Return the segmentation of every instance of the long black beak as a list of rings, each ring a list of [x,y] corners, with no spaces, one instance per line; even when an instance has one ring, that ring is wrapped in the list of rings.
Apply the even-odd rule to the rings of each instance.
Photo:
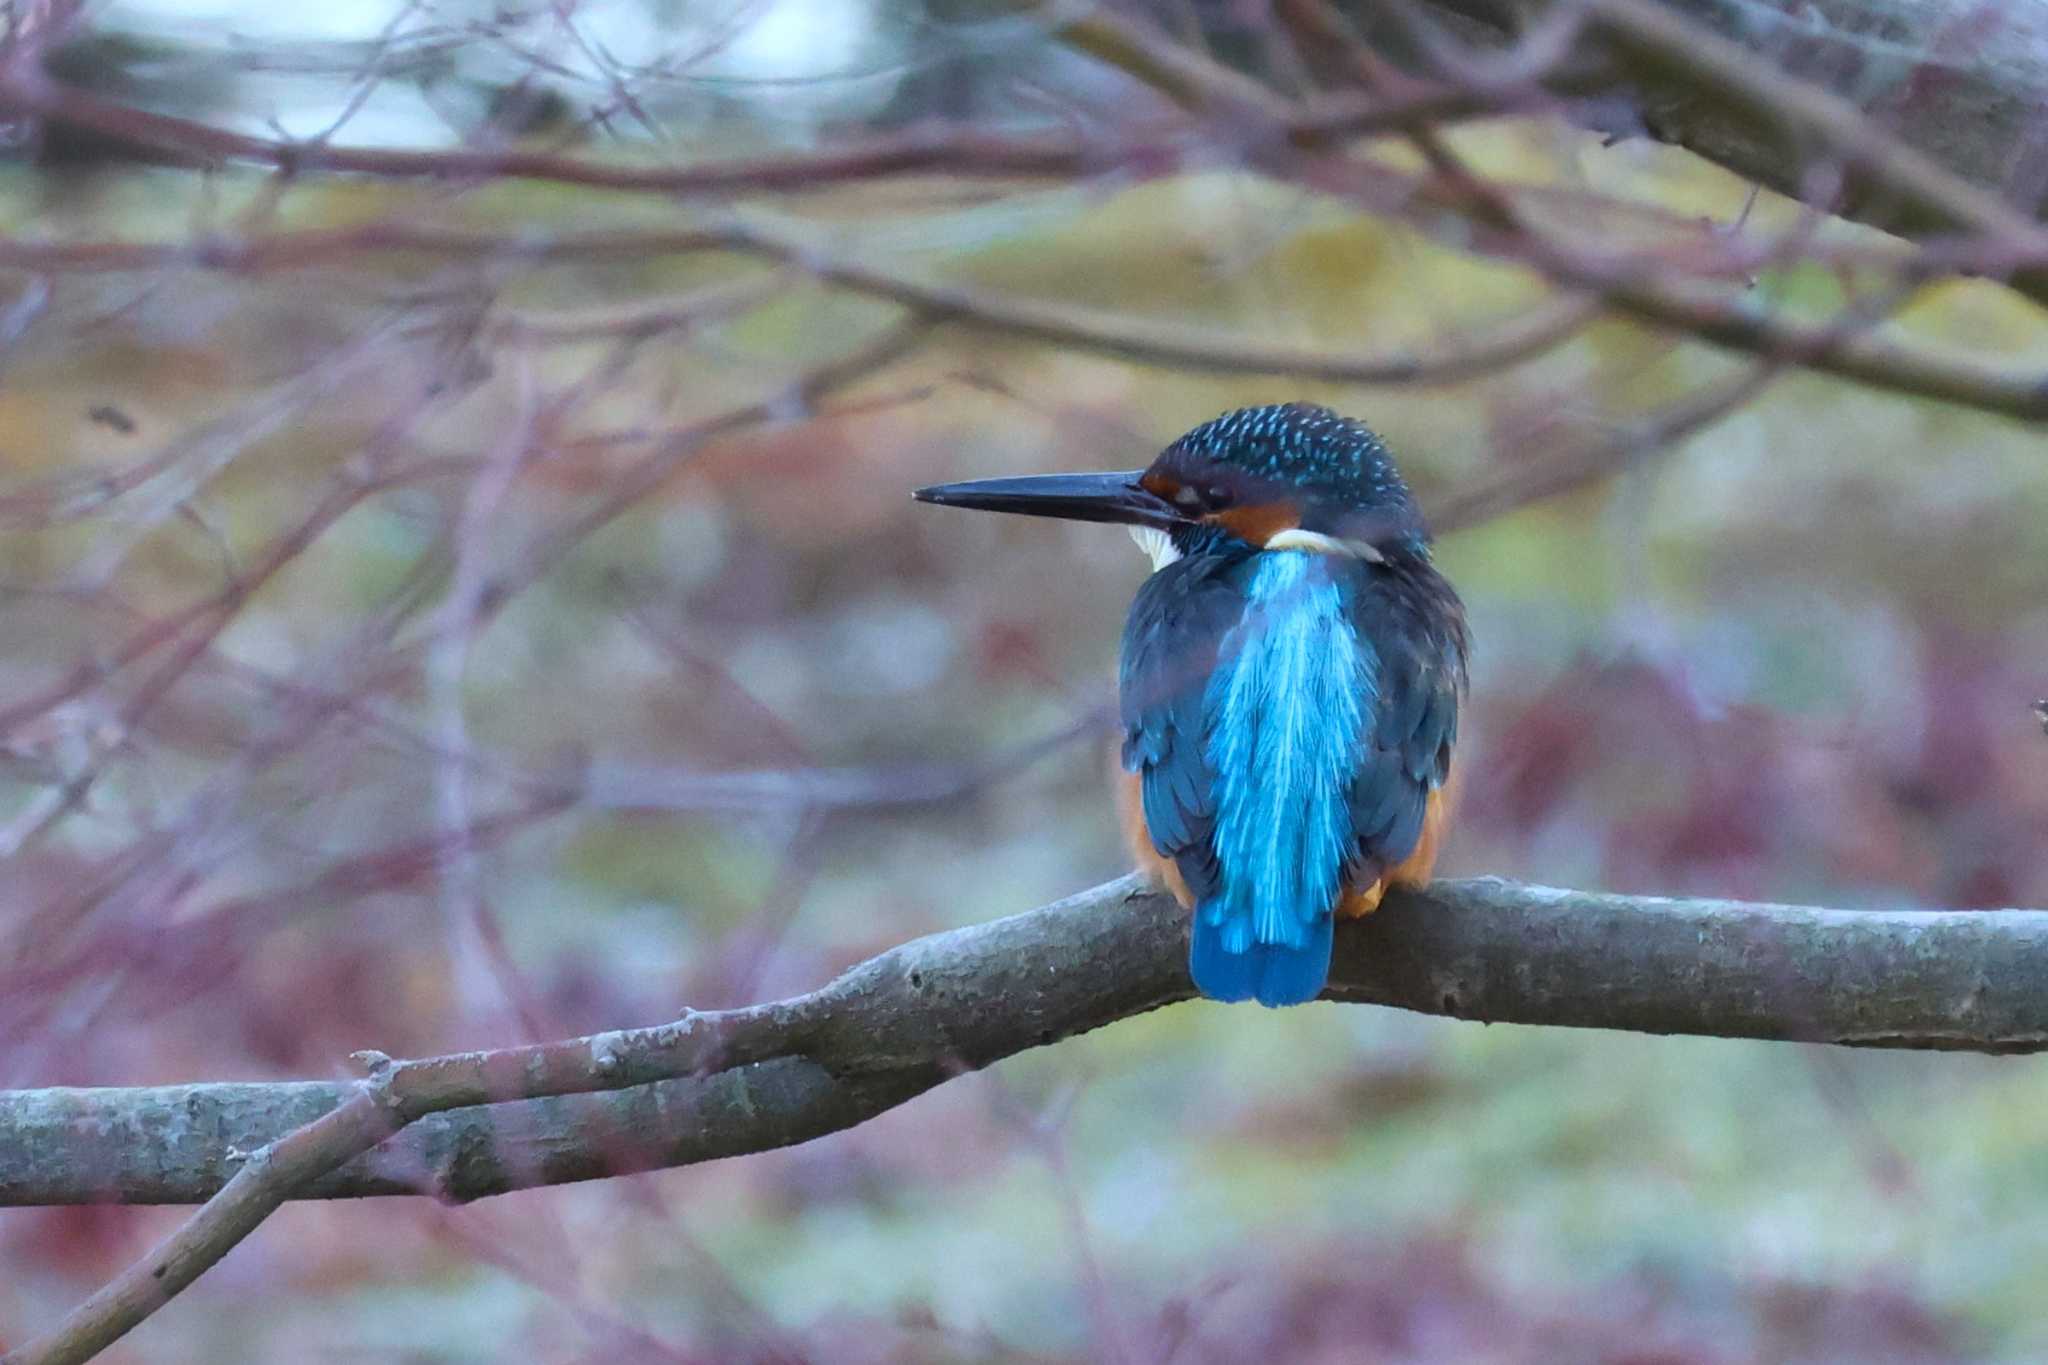
[[[1137,525],[1169,530],[1189,521],[1174,505],[1143,488],[1139,482],[1144,470],[1106,473],[1041,475],[977,480],[915,489],[916,500],[941,505],[1094,522]]]

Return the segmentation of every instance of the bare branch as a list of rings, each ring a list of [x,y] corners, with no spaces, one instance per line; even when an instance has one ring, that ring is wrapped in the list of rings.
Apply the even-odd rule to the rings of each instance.
[[[2003,236],[2031,235],[2038,203],[2009,203],[2017,151],[2035,139],[2048,90],[2048,23],[2028,5],[1987,6],[1963,0],[1588,0],[1579,60],[1555,65],[1543,78],[1561,95],[1617,94],[1640,106],[1647,132],[1792,197],[1804,197],[1817,167],[1833,162],[1842,178],[1833,211],[1907,235],[1967,228]],[[1517,0],[1428,0],[1430,13],[1473,42],[1502,43],[1527,23]]]
[[[168,1241],[77,1310],[55,1333],[4,1358],[11,1365],[84,1361],[162,1305],[287,1199],[418,1192],[454,1200],[765,1150],[855,1125],[961,1072],[1187,997],[1185,916],[1133,876],[1023,915],[916,940],[861,964],[821,990],[780,1002],[548,1044],[404,1062],[374,1057],[368,1082],[0,1092],[0,1204],[211,1201]],[[1379,914],[1340,933],[1330,998],[1488,1021],[2010,1054],[2048,1048],[2048,911],[1873,912],[1583,893],[1488,880],[1446,883],[1391,899]]]
[[[481,477],[461,520],[417,560],[414,582],[453,577],[438,646],[381,642],[385,677],[434,663],[443,818],[431,839],[381,843],[268,904],[290,907],[441,872],[464,915],[473,850],[565,808],[760,801],[759,777],[692,785],[629,774],[606,785],[544,784],[493,816],[474,812],[461,690],[469,639],[599,529],[643,505],[718,436],[809,414],[819,399],[921,349],[939,324],[1165,367],[1363,384],[1463,381],[1553,350],[1607,314],[1742,355],[1743,370],[1674,404],[1508,467],[1436,508],[1441,526],[1460,526],[1611,474],[1731,411],[1795,367],[2030,420],[2048,419],[2048,382],[1998,355],[1922,348],[1878,328],[1926,282],[1982,270],[2048,302],[2048,233],[1997,160],[1956,163],[1917,131],[1948,116],[1925,53],[1908,53],[1899,96],[1806,81],[1784,0],[1439,0],[1351,5],[1291,0],[1295,62],[1270,84],[1139,22],[1096,11],[1056,21],[1062,41],[1150,88],[1108,132],[1086,107],[1062,136],[1007,136],[963,123],[811,152],[709,163],[492,148],[353,148],[245,134],[55,83],[27,50],[0,65],[0,111],[110,138],[151,161],[199,169],[237,162],[274,171],[234,229],[141,242],[32,231],[0,236],[0,268],[69,273],[198,270],[260,274],[378,258],[489,267],[737,256],[729,275],[673,296],[561,313],[505,312],[486,272],[457,293],[432,280],[418,298],[448,297],[462,347],[607,342],[605,357],[534,411],[599,410],[650,336],[736,317],[811,284],[888,303],[889,321],[854,350],[726,411],[656,431],[564,421],[564,444],[604,445],[597,492],[522,540],[485,544],[499,491],[551,446],[522,428],[516,461],[386,461],[411,419],[392,417],[371,452],[318,490],[310,516],[263,543],[212,597],[141,622],[50,688],[0,709],[0,730],[24,729],[85,689],[106,690],[116,738],[161,718],[260,590],[371,494],[420,478]],[[415,1193],[453,1200],[761,1151],[856,1125],[962,1072],[1187,997],[1185,915],[1129,877],[1034,912],[905,944],[793,999],[557,1042],[371,1065],[362,1081],[0,1092],[0,1204],[202,1203],[172,1236],[8,1363],[86,1361],[165,1304],[290,1199]],[[275,230],[284,189],[308,173],[432,181],[458,192],[519,179],[720,203],[923,176],[1107,190],[1219,164],[1244,169],[1526,270],[1552,291],[1532,308],[1411,350],[1334,352],[980,288],[880,251],[869,219],[713,209],[652,227],[554,233],[421,214],[313,231]],[[1873,1046],[2029,1053],[2048,1046],[2048,911],[1871,912],[1616,896],[1485,881],[1441,884],[1341,933],[1330,998],[1479,1020]],[[1651,213],[1614,196],[1574,190],[1577,215],[1541,212],[1564,191],[1507,183],[1468,166],[1440,129],[1478,114],[1573,114],[1581,95],[1621,91],[1644,103],[1652,129],[1812,204],[1789,233],[1671,221],[1651,240],[1616,225]],[[100,478],[63,474],[0,498],[0,519],[32,529],[90,519],[180,466],[176,444]],[[1863,256],[1884,268],[1884,289],[1844,268],[1845,306],[1778,312],[1755,290],[1754,271]],[[18,848],[114,785],[91,753],[1,842]],[[92,952],[99,926],[82,926],[12,986],[31,1011]],[[113,862],[107,886],[157,879],[176,847],[176,821]],[[1821,210],[1848,212],[1926,241],[1822,243]],[[203,514],[178,486],[152,504],[148,528]],[[1358,139],[1383,132],[1413,144],[1424,166],[1394,165]],[[863,802],[871,791],[828,772],[805,800]],[[660,132],[604,58],[611,103]],[[284,726],[241,752],[250,767],[290,748]],[[208,931],[227,933],[256,902],[245,898],[211,914]],[[1297,95],[1335,71],[1357,91]],[[1489,38],[1466,51],[1436,23]],[[1356,32],[1345,16],[1364,7],[1383,22]],[[421,375],[415,410],[443,386]],[[1408,45],[1383,51],[1389,23]]]
[[[681,1023],[394,1066],[391,1092],[408,1114],[452,1109],[301,1187],[298,1198],[423,1193],[454,1200],[765,1150],[854,1125],[958,1073],[1187,997],[1185,916],[1129,877],[1030,912],[913,941],[860,964],[818,991],[771,1004],[685,1017]],[[2048,1049],[2048,911],[1871,911],[1601,894],[1480,878],[1393,897],[1375,917],[1340,929],[1330,998],[1482,1021],[1889,1047],[2019,1053]],[[357,1082],[0,1091],[0,1206],[90,1202],[187,1203],[211,1197],[238,1168],[237,1152],[253,1152],[354,1096]]]
[[[1677,34],[1695,72],[1677,83],[1637,79],[1655,132],[1735,171],[1796,196],[1814,155],[1847,150],[1856,156],[1839,208],[1842,214],[1906,232],[1955,223],[1959,212],[2012,213],[2006,204],[1951,197],[1954,185],[1964,182],[1997,195],[2009,190],[2017,148],[2036,138],[2048,88],[2048,23],[2029,6],[1986,6],[1970,0],[1821,0],[1662,0],[1661,16],[1636,3],[1599,6],[1600,19],[1644,58],[1666,57],[1653,71],[1666,71]],[[1855,132],[1833,149],[1825,141],[1845,135],[1842,114],[1856,107],[1922,162],[1902,177],[1900,157]],[[1834,108],[1825,112],[1809,97],[1784,97],[1800,87],[1833,98]],[[1712,62],[1700,63],[1702,31],[1713,41]],[[1744,54],[1740,71],[1719,59],[1722,52]],[[1731,77],[1747,75],[1748,93]]]
[[[199,167],[235,161],[271,167],[286,175],[341,173],[392,179],[481,184],[504,180],[528,180],[612,191],[719,197],[764,192],[813,193],[848,183],[870,184],[901,176],[934,175],[990,180],[1071,179],[1139,165],[1163,171],[1190,145],[1188,128],[1178,124],[1136,128],[1124,139],[1002,135],[967,127],[933,126],[826,150],[677,165],[575,156],[521,149],[429,149],[342,146],[256,137],[173,115],[135,108],[44,77],[18,62],[0,74],[0,112],[57,120],[152,152],[167,163]],[[1319,140],[1383,131],[1418,116],[1448,121],[1486,107],[1471,91],[1419,83],[1388,101],[1333,100],[1297,110],[1264,93],[1247,105],[1273,116],[1282,137]],[[1240,90],[1257,93],[1257,85],[1244,80]]]
[[[1815,152],[1862,150],[1840,207],[1846,215],[1906,231],[1943,223],[1970,203],[1902,187],[1892,150],[1867,144],[1875,125],[1854,119],[1859,110],[1888,116],[1897,141],[1927,164],[1904,171],[1911,182],[1929,165],[1950,180],[1993,192],[2004,189],[2048,99],[2048,24],[2027,6],[1987,6],[1959,0],[1659,0],[1593,6],[1593,25],[1619,49],[1612,66],[1555,62],[1548,78],[1568,97],[1614,90],[1643,102],[1650,132],[1788,194],[1801,194]],[[122,104],[42,77],[30,64],[16,63],[0,82],[0,109],[68,123],[189,165],[239,161],[297,174],[325,172],[461,183],[529,179],[618,191],[675,194],[800,192],[903,175],[1062,179],[1170,155],[1184,128],[1149,129],[1121,143],[991,134],[970,128],[930,127],[818,152],[679,166],[504,148],[419,149],[336,146],[256,137]],[[1134,27],[1097,12],[1068,22],[1066,41],[1146,82],[1183,107],[1244,110],[1283,118],[1282,135],[1302,140],[1390,130],[1415,117],[1436,121],[1530,104],[1530,91],[1483,86],[1466,70],[1451,84],[1415,80],[1399,98],[1285,114],[1273,96],[1239,76],[1225,90],[1182,49],[1145,39]],[[1432,0],[1432,11],[1469,37],[1503,40],[1523,23],[1508,0]]]
[[[1877,125],[1847,100],[1779,72],[1748,50],[1646,0],[1587,0],[1597,30],[1621,48],[1627,61],[1660,84],[1696,91],[1723,104],[1732,114],[1778,130],[1789,142],[1810,141],[1844,162],[1843,211],[1881,214],[1891,227],[1908,233],[1967,230],[2010,242],[2034,244],[2048,239],[2033,218]],[[1804,179],[1807,169],[1802,158],[1785,167],[1794,183]],[[2039,295],[2039,279],[2021,287]]]
[[[538,237],[387,223],[354,228],[277,233],[194,243],[50,242],[0,239],[0,264],[43,270],[136,271],[178,266],[237,271],[290,269],[378,250],[509,261],[622,260],[715,251],[738,252],[797,267],[840,288],[902,304],[920,316],[1171,367],[1365,384],[1454,383],[1531,357],[1574,336],[1601,304],[1720,346],[1811,368],[1878,387],[2034,420],[2048,415],[2048,383],[2041,374],[1949,351],[1914,347],[1867,335],[1868,323],[1809,322],[1756,310],[1733,291],[1638,273],[1623,275],[1585,252],[1548,248],[1522,233],[1499,254],[1534,255],[1543,269],[1583,296],[1558,299],[1430,347],[1354,354],[1260,341],[1218,330],[1139,318],[935,281],[855,259],[831,257],[823,247],[757,224],[725,224],[673,231],[574,232]],[[685,301],[654,311],[662,318],[693,306]]]

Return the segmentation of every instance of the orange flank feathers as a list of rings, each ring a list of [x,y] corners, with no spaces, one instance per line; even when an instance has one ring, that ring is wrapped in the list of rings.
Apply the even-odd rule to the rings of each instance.
[[[1345,918],[1360,918],[1376,910],[1389,886],[1424,886],[1430,881],[1448,821],[1449,803],[1448,786],[1432,791],[1428,796],[1421,833],[1414,851],[1401,863],[1385,871],[1379,878],[1364,886],[1348,889],[1339,902],[1336,913]]]
[[[1170,891],[1183,909],[1192,909],[1194,897],[1173,861],[1160,855],[1152,843],[1143,815],[1140,775],[1122,770],[1119,764],[1115,776],[1116,802],[1120,823],[1137,870],[1154,882]]]
[[[1412,854],[1368,884],[1347,889],[1335,909],[1342,918],[1361,918],[1377,909],[1388,887],[1425,886],[1431,879],[1449,821],[1452,781],[1428,795],[1421,834]],[[1154,848],[1143,817],[1140,777],[1118,767],[1115,776],[1116,803],[1121,826],[1136,869],[1169,891],[1184,910],[1193,908],[1193,896],[1177,867]]]

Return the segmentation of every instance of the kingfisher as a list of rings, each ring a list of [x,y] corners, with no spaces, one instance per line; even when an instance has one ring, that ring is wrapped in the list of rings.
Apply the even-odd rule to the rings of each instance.
[[[1193,915],[1189,973],[1203,996],[1279,1007],[1313,1001],[1327,985],[1335,919],[1373,912],[1390,886],[1427,884],[1444,836],[1460,703],[1467,686],[1468,637],[1459,596],[1433,565],[1427,524],[1385,444],[1366,425],[1318,405],[1292,403],[1236,409],[1187,432],[1140,471],[995,478],[921,488],[913,496],[940,505],[1125,525],[1154,566],[1132,603],[1121,642],[1119,814],[1136,863]]]

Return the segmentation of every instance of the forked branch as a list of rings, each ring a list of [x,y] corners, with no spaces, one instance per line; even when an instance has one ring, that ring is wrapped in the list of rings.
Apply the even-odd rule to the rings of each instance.
[[[1185,915],[1128,877],[1025,914],[915,940],[860,964],[817,991],[779,1002],[547,1044],[404,1062],[375,1056],[366,1081],[0,1093],[0,1204],[210,1202],[169,1240],[78,1309],[56,1333],[5,1358],[10,1365],[86,1360],[164,1303],[288,1199],[417,1193],[455,1200],[766,1150],[853,1126],[962,1072],[1188,997]],[[1330,998],[1486,1021],[1910,1048],[2032,1053],[2048,1045],[2048,911],[1871,912],[1561,891],[1489,879],[1447,883],[1393,899],[1374,917],[1339,934]]]

